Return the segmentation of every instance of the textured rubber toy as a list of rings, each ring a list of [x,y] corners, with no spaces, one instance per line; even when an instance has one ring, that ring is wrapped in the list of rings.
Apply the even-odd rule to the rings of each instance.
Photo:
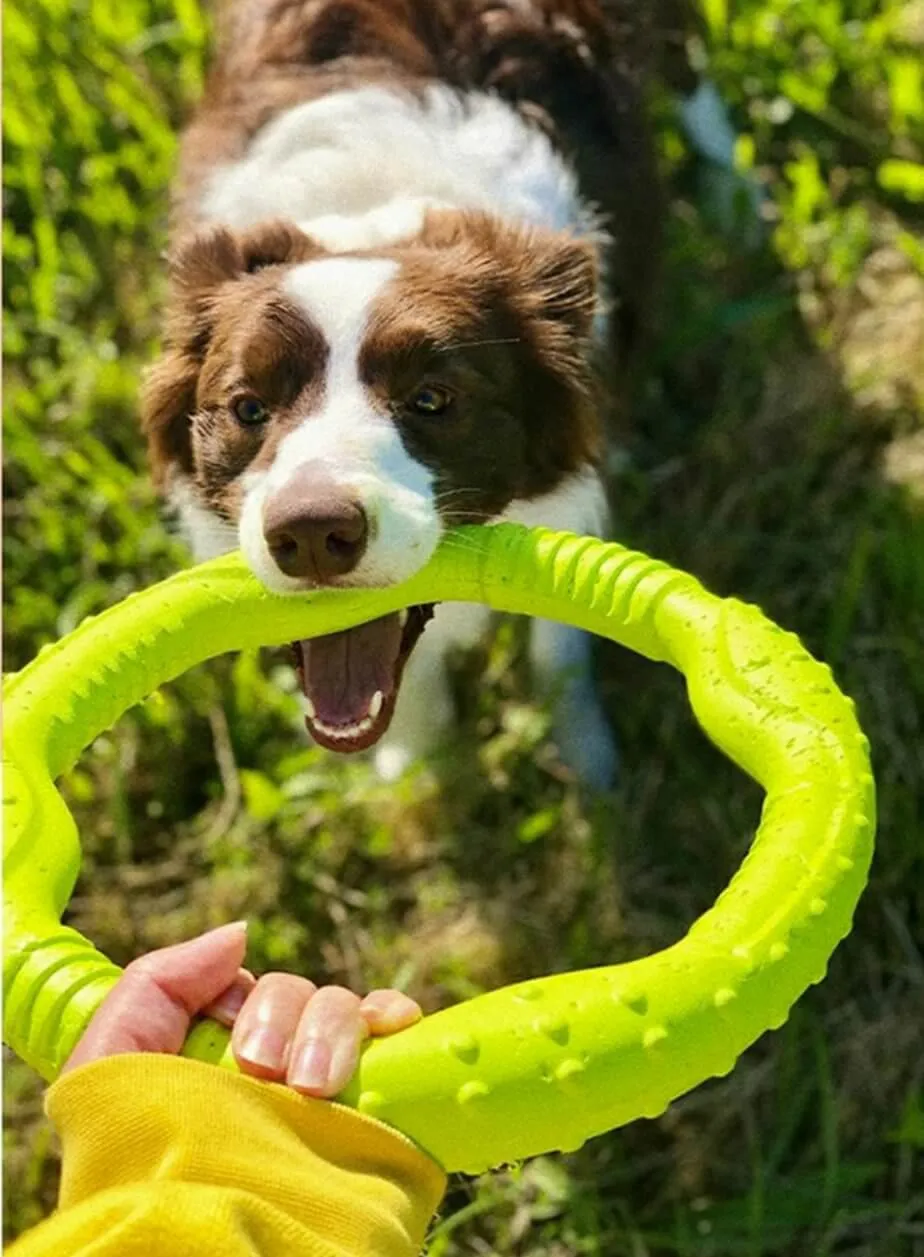
[[[574,1149],[593,1136],[641,1116],[656,1116],[678,1095],[732,1068],[739,1053],[768,1028],[780,1026],[807,985],[823,978],[830,953],[848,930],[873,852],[874,790],[866,740],[828,669],[754,608],[708,594],[692,577],[612,543],[508,525],[458,531],[414,579],[397,588],[284,597],[267,594],[234,555],[178,575],[88,621],[8,681],[5,712],[5,1040],[48,1079],[55,1075],[120,971],[79,934],[59,924],[77,874],[80,854],[75,824],[52,781],[72,766],[85,745],[146,694],[208,656],[259,644],[279,644],[341,629],[423,601],[467,601],[573,623],[683,671],[696,718],[715,743],[767,790],[760,825],[748,856],[728,888],[679,943],[642,961],[532,980],[485,995],[426,1018],[408,1031],[367,1045],[356,1078],[340,1100],[405,1131],[447,1169],[471,1172],[547,1151]],[[227,1033],[206,1021],[189,1038],[187,1053],[228,1064]]]

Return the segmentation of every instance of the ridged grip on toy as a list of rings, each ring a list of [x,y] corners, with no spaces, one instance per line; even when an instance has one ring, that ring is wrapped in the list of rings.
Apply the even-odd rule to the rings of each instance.
[[[576,1148],[589,1138],[641,1116],[656,1116],[675,1098],[711,1076],[728,1073],[741,1051],[767,1029],[779,1026],[807,985],[822,979],[830,953],[848,930],[873,852],[874,790],[866,740],[829,670],[754,608],[710,595],[690,576],[614,544],[508,525],[456,531],[419,575],[398,588],[280,597],[265,592],[235,555],[180,574],[88,621],[8,681],[5,719],[5,1040],[48,1079],[56,1075],[119,970],[59,919],[76,880],[80,851],[74,823],[53,784],[88,742],[159,685],[206,658],[232,649],[283,643],[341,629],[420,602],[477,601],[501,610],[566,621],[675,666],[685,674],[694,713],[711,740],[767,790],[759,828],[747,857],[726,891],[676,946],[633,963],[541,978],[493,992],[429,1017],[407,1032],[367,1045],[356,1078],[341,1100],[406,1132],[448,1170],[472,1172],[551,1150]],[[228,1064],[227,1034],[204,1022],[187,1043],[187,1053]]]

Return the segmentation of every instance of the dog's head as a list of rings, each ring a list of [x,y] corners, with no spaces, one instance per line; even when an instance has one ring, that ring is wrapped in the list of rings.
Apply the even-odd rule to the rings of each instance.
[[[427,562],[447,525],[497,518],[513,501],[539,497],[594,460],[599,423],[592,393],[588,343],[598,295],[593,250],[566,235],[507,225],[481,213],[430,211],[419,233],[401,244],[372,252],[331,253],[295,226],[274,222],[239,234],[221,227],[206,228],[180,247],[171,265],[171,300],[164,353],[147,378],[143,414],[155,477],[198,524],[200,555],[239,545],[254,572],[271,590],[293,591],[322,586],[379,586],[404,581]],[[337,749],[359,749],[377,740],[390,720],[401,669],[424,619],[412,614],[301,645],[300,660],[311,730],[318,740]]]

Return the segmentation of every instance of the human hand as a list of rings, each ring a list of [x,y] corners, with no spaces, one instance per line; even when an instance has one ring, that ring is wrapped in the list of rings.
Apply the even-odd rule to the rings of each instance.
[[[345,1087],[357,1066],[361,1044],[369,1036],[389,1035],[416,1022],[422,1014],[416,1002],[396,990],[376,990],[363,998],[340,986],[316,986],[310,980],[286,973],[269,973],[258,979],[241,967],[246,946],[246,923],[239,922],[210,931],[193,940],[149,953],[128,965],[124,974],[100,1006],[61,1073],[103,1057],[129,1052],[180,1053],[194,1015],[207,1015],[232,1028],[232,1050],[241,1072],[258,1078],[285,1083],[306,1095],[332,1097]]]

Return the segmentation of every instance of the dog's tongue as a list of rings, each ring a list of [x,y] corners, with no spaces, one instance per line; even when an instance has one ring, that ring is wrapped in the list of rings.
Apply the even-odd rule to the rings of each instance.
[[[362,750],[376,742],[389,723],[393,709],[402,639],[402,623],[398,612],[338,633],[297,642],[300,678],[306,699],[307,725],[314,738],[323,745],[336,750]]]

